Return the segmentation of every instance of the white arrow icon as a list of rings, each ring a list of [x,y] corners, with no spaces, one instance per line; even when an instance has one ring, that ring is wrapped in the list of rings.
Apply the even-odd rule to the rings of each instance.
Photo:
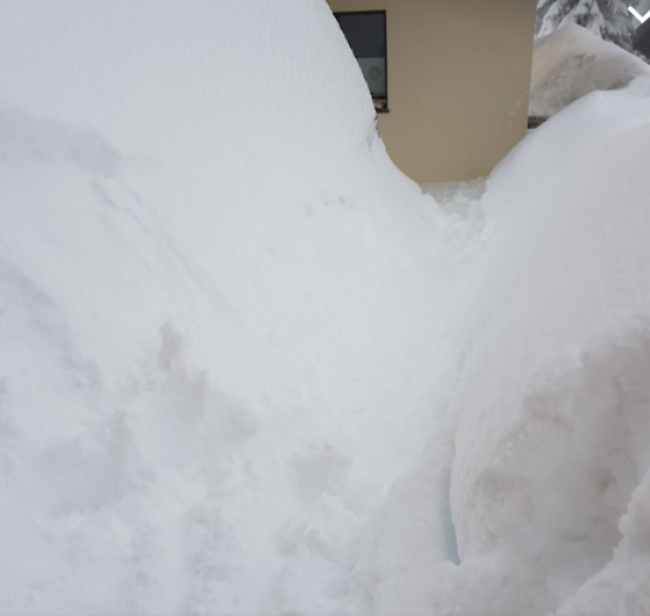
[[[635,8],[631,7],[628,8],[629,12],[637,19],[643,24],[649,19],[650,19],[650,11],[649,11],[644,15],[642,16]]]

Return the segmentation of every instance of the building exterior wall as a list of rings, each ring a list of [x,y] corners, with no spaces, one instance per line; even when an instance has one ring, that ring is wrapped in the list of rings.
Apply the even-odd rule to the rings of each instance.
[[[328,0],[333,11],[387,10],[388,113],[379,114],[380,131],[392,160],[408,175],[418,182],[462,180],[486,175],[526,134],[536,1],[532,0]]]

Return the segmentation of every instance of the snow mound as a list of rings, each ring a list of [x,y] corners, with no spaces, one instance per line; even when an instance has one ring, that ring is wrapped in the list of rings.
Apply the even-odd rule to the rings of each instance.
[[[482,204],[489,218],[487,242],[459,278],[447,318],[445,365],[439,379],[448,392],[445,419],[422,462],[393,487],[384,510],[367,534],[357,572],[375,603],[374,614],[504,615],[629,616],[650,613],[650,550],[647,511],[650,494],[650,292],[646,278],[650,254],[647,234],[650,224],[645,169],[650,153],[650,99],[625,91],[589,94],[529,136],[491,176]]]
[[[445,272],[441,246],[430,239],[449,217],[393,166],[377,133],[373,105],[359,68],[328,6],[321,1],[283,0],[263,9],[257,1],[228,3],[198,0],[189,4],[157,0],[101,2],[2,2],[0,52],[9,59],[0,88],[0,607],[0,613],[182,613],[205,614],[290,612],[307,600],[309,613],[328,599],[308,591],[323,572],[339,602],[356,605],[349,582],[351,538],[379,505],[391,481],[414,462],[431,421],[431,367],[438,352],[431,320],[445,302],[435,271]]]
[[[602,39],[587,29],[569,22],[553,33],[537,40],[533,61],[529,115],[544,118],[551,116],[587,93],[598,90],[612,90],[622,88],[638,77],[650,77],[650,66],[637,57],[615,45]]]

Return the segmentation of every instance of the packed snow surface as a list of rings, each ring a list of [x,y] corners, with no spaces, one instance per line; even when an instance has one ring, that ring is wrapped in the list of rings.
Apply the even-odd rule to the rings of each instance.
[[[100,2],[0,1],[0,51],[6,59],[0,91],[0,614],[135,614],[545,616],[637,616],[650,614],[650,254],[646,162],[650,156],[650,87],[642,77],[621,91],[592,93],[570,106],[525,140],[484,183],[421,189],[395,170],[375,129],[374,111],[361,72],[326,4],[318,0],[279,0],[275,3],[153,0]]]
[[[650,66],[641,59],[610,42],[605,41],[589,30],[573,23],[568,23],[551,34],[538,39],[534,50],[529,112],[531,116],[550,117],[574,101],[590,92],[600,90],[612,90],[622,88],[640,76],[650,76]]]

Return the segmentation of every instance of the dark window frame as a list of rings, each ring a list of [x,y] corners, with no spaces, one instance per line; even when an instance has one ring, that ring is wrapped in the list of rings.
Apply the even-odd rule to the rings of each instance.
[[[386,93],[386,97],[376,97],[371,94],[375,108],[376,113],[388,113],[390,110],[388,104],[388,47],[387,24],[387,10],[364,10],[362,11],[338,11],[334,12],[334,15],[340,28],[340,22],[338,22],[338,16],[341,15],[349,16],[354,15],[383,14],[384,18],[383,22],[384,26],[384,30],[383,34],[384,38],[385,54],[385,71]],[[383,106],[378,107],[377,103]]]

